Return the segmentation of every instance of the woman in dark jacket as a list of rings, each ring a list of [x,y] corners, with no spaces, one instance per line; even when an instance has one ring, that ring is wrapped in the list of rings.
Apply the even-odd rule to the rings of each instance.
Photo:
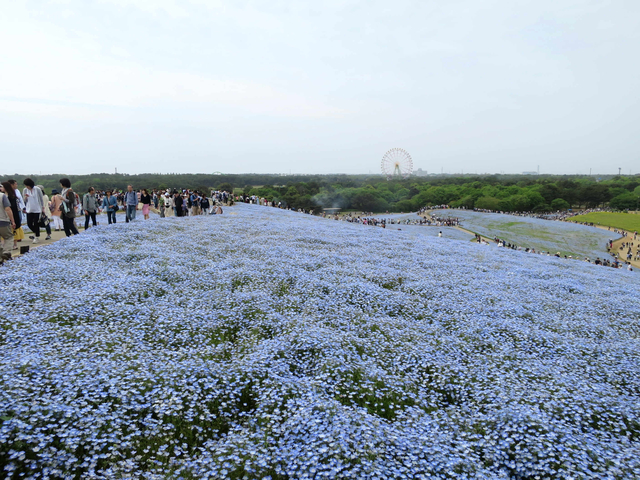
[[[145,221],[149,219],[149,214],[151,202],[152,200],[151,195],[149,195],[147,188],[143,189],[140,197],[140,201],[143,205],[142,209]]]
[[[15,224],[13,242],[13,248],[14,250],[18,248],[17,241],[24,239],[24,233],[21,226],[21,216],[16,194],[14,189],[9,182],[2,182],[2,185],[7,196],[10,202],[11,208],[13,215]]]
[[[183,216],[183,199],[179,192],[175,191],[174,192],[174,203],[176,211],[176,216],[181,217]]]

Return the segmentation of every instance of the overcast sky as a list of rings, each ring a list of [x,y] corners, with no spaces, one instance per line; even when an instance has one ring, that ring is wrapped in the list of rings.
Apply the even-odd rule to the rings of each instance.
[[[221,0],[72,0],[38,1],[5,0],[0,15],[0,173],[21,173],[160,172],[379,173],[381,156],[392,147],[404,148],[413,156],[414,167],[433,172],[518,172],[540,169],[541,173],[612,173],[640,173],[640,0],[394,0],[339,1]]]

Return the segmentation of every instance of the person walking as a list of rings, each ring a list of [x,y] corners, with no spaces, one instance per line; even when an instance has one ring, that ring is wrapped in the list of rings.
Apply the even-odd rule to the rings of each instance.
[[[36,187],[34,181],[30,178],[25,178],[23,182],[25,186],[22,195],[25,205],[27,216],[27,222],[29,229],[34,233],[31,237],[33,240],[33,244],[39,243],[40,233],[40,217],[45,213],[44,198],[43,193],[40,189]]]
[[[52,214],[50,208],[50,201],[48,196],[45,191],[44,187],[41,184],[36,186],[42,191],[45,209],[44,215],[45,213],[46,219],[45,224],[44,224],[47,235],[45,240],[51,240],[51,225],[50,225],[52,218]]]
[[[9,200],[12,213],[14,218],[13,239],[13,248],[14,250],[18,248],[18,244],[24,237],[24,232],[22,228],[19,204],[15,189],[12,183],[8,182],[2,182],[3,189]]]
[[[60,207],[64,230],[67,237],[79,234],[74,221],[76,214],[77,199],[75,193],[71,188],[71,184],[69,178],[63,178],[59,180],[62,190],[61,194],[62,200]]]
[[[8,181],[11,185],[15,193],[19,210],[22,213],[26,213],[25,211],[26,207],[22,196],[20,192],[18,184],[16,180],[12,179],[8,180]],[[21,217],[21,223],[23,223],[25,219]]]
[[[203,214],[206,214],[208,211],[210,207],[210,203],[208,197],[207,199],[206,195],[202,195],[201,204],[201,210]]]
[[[165,199],[164,195],[159,195],[158,198],[158,205],[156,208],[159,212],[160,218],[164,218],[165,216]]]
[[[10,243],[13,244],[13,228],[15,227],[15,223],[10,201],[7,194],[3,191],[0,191],[0,265],[6,260],[11,259],[11,248]],[[1,189],[4,190],[4,185]]]
[[[170,192],[167,191],[165,194],[165,217],[168,217],[175,216],[175,209],[173,199],[173,197]]]
[[[52,189],[52,196],[49,207],[51,212],[51,218],[53,222],[53,225],[56,231],[59,231],[63,229],[63,224],[61,216],[60,206],[62,202],[62,198],[57,189]]]
[[[140,198],[140,202],[142,203],[142,210],[144,217],[145,221],[149,219],[149,214],[151,202],[152,200],[146,188],[145,187],[142,191]]]
[[[179,192],[178,191],[174,191],[174,198],[173,196],[174,204],[174,212],[176,217],[182,217],[183,215],[183,199]]]
[[[128,185],[126,194],[125,193],[123,202],[125,206],[126,210],[126,223],[135,220],[136,216],[136,211],[138,207],[138,198],[137,194],[133,189],[132,185]]]
[[[190,196],[191,210],[191,215],[195,216],[200,214],[200,200],[199,195],[197,191],[193,191]]]
[[[116,213],[118,209],[118,204],[116,196],[113,195],[111,190],[108,190],[104,198],[103,199],[103,203],[102,207],[107,213],[108,220],[108,224],[116,224]]]
[[[98,201],[95,195],[95,191],[94,187],[89,187],[88,191],[83,197],[82,205],[85,217],[85,227],[84,225],[85,232],[89,227],[89,220],[91,219],[94,227],[97,226],[96,216],[98,209]]]

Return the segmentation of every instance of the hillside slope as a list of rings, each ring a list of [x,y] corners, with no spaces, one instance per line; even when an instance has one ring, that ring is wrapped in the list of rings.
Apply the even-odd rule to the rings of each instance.
[[[424,478],[632,478],[640,475],[640,297],[635,273],[451,240],[338,222],[262,207],[237,205],[221,216],[162,220],[98,227],[16,260],[0,274],[0,463],[9,476],[107,478]]]

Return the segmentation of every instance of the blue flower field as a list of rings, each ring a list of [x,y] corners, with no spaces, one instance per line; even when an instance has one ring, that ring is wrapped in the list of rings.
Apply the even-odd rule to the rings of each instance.
[[[437,210],[436,214],[460,218],[463,228],[490,238],[497,236],[519,246],[533,248],[537,250],[554,253],[558,251],[563,255],[569,255],[576,256],[581,259],[588,257],[592,259],[607,257],[606,245],[609,239],[618,239],[619,235],[605,230],[569,222],[555,221],[531,217],[492,213],[487,213],[464,210],[451,209],[449,210]]]
[[[5,478],[286,479],[337,478],[368,479],[588,479],[640,478],[640,299],[637,274],[590,264],[483,246],[471,242],[338,222],[281,210],[241,204],[225,210],[225,215],[162,219],[91,228],[85,233],[36,250],[0,269],[0,470]]]

